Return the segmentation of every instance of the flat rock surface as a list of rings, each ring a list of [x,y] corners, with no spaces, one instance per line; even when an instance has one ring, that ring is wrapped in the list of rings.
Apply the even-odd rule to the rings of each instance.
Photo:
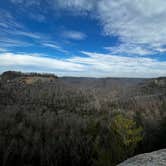
[[[141,154],[134,157],[130,158],[117,166],[166,166],[166,149],[162,149],[164,150],[155,151],[150,153]]]

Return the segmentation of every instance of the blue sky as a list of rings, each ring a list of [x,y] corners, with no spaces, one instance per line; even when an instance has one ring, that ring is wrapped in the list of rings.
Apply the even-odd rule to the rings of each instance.
[[[0,72],[8,70],[17,70],[27,72],[47,72],[54,73],[60,76],[75,76],[98,77],[153,77],[166,76],[166,0],[160,0],[91,0],[15,0],[0,0]]]

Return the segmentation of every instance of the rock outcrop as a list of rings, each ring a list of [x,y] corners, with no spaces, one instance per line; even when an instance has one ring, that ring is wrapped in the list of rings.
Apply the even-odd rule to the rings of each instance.
[[[118,165],[119,166],[166,166],[166,149],[162,149],[164,150],[161,150],[149,153],[141,154],[131,158]]]

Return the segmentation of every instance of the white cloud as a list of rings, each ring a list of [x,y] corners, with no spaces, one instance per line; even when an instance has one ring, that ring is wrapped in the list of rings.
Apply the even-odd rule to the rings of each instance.
[[[20,40],[20,36],[23,37],[27,37],[33,39],[39,39],[43,36],[42,35],[37,33],[33,33],[28,30],[20,23],[19,23],[11,13],[5,10],[0,10],[0,43],[2,47],[3,45],[8,47],[13,46],[20,46],[25,45],[25,42],[28,46],[29,45],[32,43],[28,43],[24,41],[26,40],[21,39]],[[18,37],[19,37],[19,39],[17,38]]]
[[[121,39],[121,40],[129,43],[146,44],[152,45],[152,44],[156,43],[165,44],[166,42],[166,24],[165,20],[166,14],[166,1],[164,0],[156,0],[158,1],[150,0],[124,0],[110,0],[112,1],[107,0],[103,0],[99,2],[98,6],[99,18],[102,23],[103,26],[106,34],[109,35],[118,35]]]
[[[36,0],[9,0],[14,4],[20,4],[20,5],[24,4],[24,6],[28,7],[35,6],[33,5],[38,6],[40,5],[40,1]]]
[[[17,4],[22,3],[25,1],[23,0],[11,0],[12,3],[19,3]]]
[[[166,48],[158,47],[160,48],[156,48],[157,51],[161,53],[166,52]]]
[[[164,0],[105,0],[99,0],[101,1],[91,0],[87,1],[88,0],[55,0],[52,2],[60,4],[60,7],[67,10],[72,11],[78,12],[83,11],[87,11],[95,17],[100,22],[103,27],[105,34],[109,36],[118,36],[120,40],[124,43],[132,45],[132,48],[127,49],[123,51],[130,53],[138,51],[142,55],[147,54],[148,52],[153,54],[161,51],[166,53],[165,49],[162,49],[154,47],[153,48],[154,44],[160,44],[161,48],[166,44],[166,20],[165,22],[166,14],[166,1]],[[145,45],[151,49],[149,50],[143,50],[142,45]],[[120,46],[122,51],[122,47],[125,46]]]
[[[48,47],[50,47],[56,49],[60,49],[61,47],[55,44],[49,43],[44,43],[41,45]]]
[[[82,33],[83,32],[75,31],[71,30],[70,32],[69,30],[67,31],[62,32],[62,35],[63,37],[75,40],[82,40],[86,38],[86,34]]]
[[[113,55],[96,53],[86,52],[81,52],[87,56],[85,57],[79,57],[77,56],[69,59],[70,62],[81,64],[86,66],[86,71],[82,74],[90,76],[107,77],[105,76],[112,77],[150,77],[165,76],[166,74],[166,62],[161,62],[157,60],[149,58],[137,57],[133,57],[117,56]]]
[[[17,22],[10,12],[9,12],[5,10],[1,9],[0,12],[0,30],[2,28],[6,29],[5,28],[13,30],[20,28],[24,27],[23,26]]]
[[[7,52],[8,50],[4,48],[0,48],[0,52]]]
[[[35,33],[28,32],[24,31],[14,31],[14,34],[17,35],[23,36],[36,39],[40,39],[41,37],[41,36]]]
[[[10,38],[8,37],[1,37],[0,40],[0,44],[2,48],[3,46],[3,49],[14,47],[27,47],[32,46],[32,43],[31,43],[24,41],[19,40]]]
[[[32,69],[35,71],[36,67],[40,71],[54,72],[55,74],[62,75],[82,76],[97,77],[151,77],[166,76],[166,62],[161,62],[155,59],[139,57],[133,57],[117,56],[108,54],[104,54],[88,52],[82,52],[85,56],[78,56],[62,59],[60,59],[45,57],[39,54],[28,54],[0,53],[0,68],[5,70],[16,69],[23,70],[21,69],[28,70]]]
[[[53,71],[60,70],[77,71],[81,71],[83,70],[83,66],[79,64],[71,62],[65,60],[61,60],[45,57],[40,57],[38,54],[37,57],[35,53],[35,55],[22,54],[6,53],[0,53],[0,66],[1,68],[5,67],[12,68],[10,67],[14,67],[18,68],[19,66],[22,67],[27,67],[32,68],[32,67],[36,68],[37,67],[43,70],[48,70]]]
[[[63,49],[62,47],[56,44],[48,42],[49,43],[42,43],[43,46],[55,49],[59,51],[64,53],[68,53],[68,51]]]
[[[29,17],[34,20],[40,22],[45,22],[46,21],[46,17],[42,14],[38,13],[29,13]]]
[[[85,13],[83,12],[88,12],[94,9],[95,3],[96,5],[96,0],[87,0],[89,1],[85,0],[55,0],[51,1],[55,4],[55,8],[57,8],[57,6],[62,9],[66,9],[72,11],[82,12],[83,15]]]
[[[153,49],[149,48],[148,48],[145,46],[133,44],[125,43],[126,44],[122,44],[118,46],[110,47],[104,47],[105,49],[109,51],[113,54],[121,54],[136,55],[140,55],[142,56],[156,53]]]

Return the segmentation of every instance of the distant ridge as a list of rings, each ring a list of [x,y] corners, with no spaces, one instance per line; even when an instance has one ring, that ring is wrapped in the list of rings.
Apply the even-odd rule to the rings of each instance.
[[[2,72],[1,79],[4,82],[8,82],[19,81],[21,83],[31,84],[39,81],[42,82],[52,82],[59,77],[55,76],[57,75],[46,73],[25,73],[14,71],[7,71],[3,73]]]

